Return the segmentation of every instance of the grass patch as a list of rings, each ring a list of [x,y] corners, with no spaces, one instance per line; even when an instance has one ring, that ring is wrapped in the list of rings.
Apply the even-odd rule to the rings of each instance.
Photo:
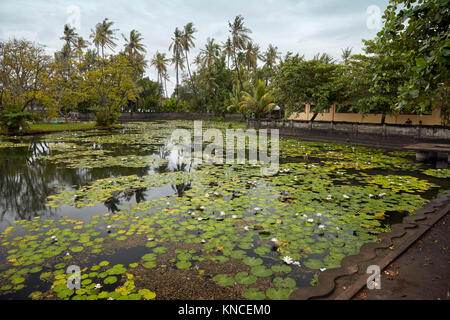
[[[95,128],[95,122],[78,122],[76,123],[63,123],[59,124],[45,123],[37,123],[31,124],[29,128],[25,131],[28,133],[51,132],[60,131],[87,130],[90,130]]]

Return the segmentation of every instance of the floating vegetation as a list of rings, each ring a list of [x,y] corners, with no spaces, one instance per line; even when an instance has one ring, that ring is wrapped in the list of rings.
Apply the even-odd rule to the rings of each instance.
[[[170,148],[167,139],[174,128],[192,129],[192,122],[186,121],[133,123],[113,134],[99,131],[51,134],[42,138],[47,148],[38,158],[44,160],[43,166],[57,165],[72,174],[82,168],[89,178],[69,183],[60,178],[58,186],[50,189],[43,200],[48,209],[62,213],[56,218],[38,216],[28,220],[16,220],[0,234],[0,253],[4,258],[0,263],[0,297],[13,297],[17,294],[36,300],[43,299],[114,299],[149,300],[157,298],[169,299],[185,288],[194,295],[184,298],[195,298],[207,288],[207,298],[286,299],[299,287],[316,284],[319,270],[338,267],[344,257],[358,253],[362,245],[376,240],[378,234],[389,230],[392,217],[409,215],[429,201],[442,187],[438,182],[428,180],[427,176],[447,178],[450,170],[433,170],[412,161],[407,153],[327,143],[302,142],[292,139],[280,139],[281,163],[278,173],[264,177],[257,165],[203,165],[187,167],[173,165],[169,171]],[[66,285],[72,275],[66,269],[73,264],[80,267],[80,289],[71,289]],[[203,128],[217,126],[222,129],[243,127],[239,124],[208,122]],[[107,205],[120,203],[119,199],[126,199],[113,210]],[[99,211],[99,204],[104,204],[109,210]],[[148,169],[162,167],[159,171]]]

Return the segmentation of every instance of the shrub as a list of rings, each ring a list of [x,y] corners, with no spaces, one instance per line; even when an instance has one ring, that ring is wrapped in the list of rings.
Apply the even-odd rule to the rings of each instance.
[[[0,127],[4,129],[9,133],[17,133],[21,131],[27,129],[28,125],[27,121],[33,120],[33,117],[31,113],[22,110],[22,107],[14,106],[16,107],[9,107],[5,109],[0,111]]]

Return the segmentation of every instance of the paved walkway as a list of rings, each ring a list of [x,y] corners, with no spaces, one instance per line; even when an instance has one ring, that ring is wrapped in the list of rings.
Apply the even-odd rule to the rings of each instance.
[[[387,268],[382,272],[381,281],[381,290],[369,290],[366,288],[360,291],[358,295],[353,298],[357,300],[450,300],[450,215],[449,213],[418,240],[405,252],[400,256]]]

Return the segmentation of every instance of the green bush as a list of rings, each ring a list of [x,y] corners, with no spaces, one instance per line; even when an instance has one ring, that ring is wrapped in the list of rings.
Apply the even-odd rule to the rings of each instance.
[[[115,123],[117,121],[121,114],[116,112],[107,113],[99,111],[100,112],[96,112],[96,125],[102,127],[109,127]]]
[[[17,133],[26,129],[28,125],[27,121],[33,120],[33,117],[31,113],[22,110],[22,107],[9,107],[0,111],[0,127],[4,129],[9,133]]]
[[[159,112],[180,112],[185,111],[186,106],[186,102],[182,104],[178,102],[176,98],[169,98],[171,99],[167,99],[162,102],[159,107]]]

